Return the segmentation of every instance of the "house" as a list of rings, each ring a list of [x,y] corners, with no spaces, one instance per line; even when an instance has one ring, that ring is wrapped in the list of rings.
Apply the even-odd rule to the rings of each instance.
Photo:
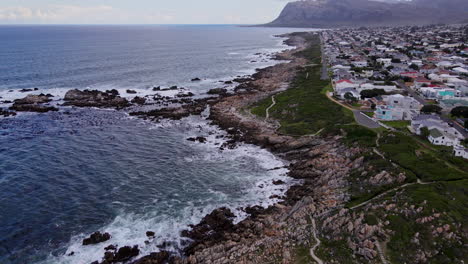
[[[382,89],[386,91],[384,92],[390,93],[388,92],[393,92],[398,90],[398,87],[394,85],[379,85],[371,83],[365,83],[363,84],[362,84],[357,88],[360,93],[361,91],[365,90]]]
[[[340,90],[346,88],[354,88],[358,86],[358,85],[351,81],[352,80],[347,79],[343,79],[335,82],[334,83],[335,90]]]
[[[451,134],[441,132],[438,128],[434,128],[430,130],[430,135],[429,133],[428,139],[432,144],[436,145],[451,146],[455,146],[459,144],[459,139]]]
[[[446,88],[421,87],[419,90],[424,97],[428,99],[436,99],[440,100],[445,99],[450,99],[460,95],[462,93],[456,89]]]
[[[426,86],[426,87],[430,85],[431,83],[431,81],[423,77],[419,77],[414,80],[414,87],[417,89],[422,88],[420,87]]]
[[[419,72],[413,71],[411,72],[404,72],[400,73],[401,76],[406,77],[412,78],[414,79],[419,77],[422,76]]]
[[[411,124],[410,130],[417,135],[421,135],[421,128],[425,127],[431,131],[432,129],[436,129],[440,132],[446,137],[451,138],[456,138],[461,141],[464,137],[454,128],[450,126],[445,122],[437,115],[424,115],[422,114],[417,116],[412,119]],[[436,138],[436,133],[433,138]]]
[[[392,65],[392,59],[390,58],[378,58],[376,61],[379,63],[383,64],[384,67],[387,67]]]
[[[422,60],[410,60],[412,61],[408,62],[408,65],[410,65],[414,64],[418,66],[419,67],[421,67],[423,64]]]
[[[360,60],[358,61],[353,61],[352,64],[353,64],[357,67],[366,67],[368,66],[368,62],[365,60]]]
[[[386,104],[382,105],[377,105],[376,112],[376,118],[383,120],[411,120],[419,115],[420,110],[422,106],[418,101],[413,98],[398,94],[396,95],[384,96],[383,102]]]
[[[456,145],[454,148],[454,155],[457,157],[461,157],[463,158],[468,159],[468,148],[465,147],[461,145]]]

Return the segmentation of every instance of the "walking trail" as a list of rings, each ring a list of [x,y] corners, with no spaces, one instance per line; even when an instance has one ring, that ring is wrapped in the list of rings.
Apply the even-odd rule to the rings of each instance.
[[[272,103],[266,110],[266,120],[268,120],[270,116],[269,112],[276,104],[275,97],[273,94],[272,99]]]
[[[323,264],[324,263],[320,258],[315,255],[315,250],[320,246],[321,242],[318,238],[317,235],[317,231],[316,226],[315,219],[311,217],[312,222],[313,234],[315,241],[316,239],[316,243],[310,250],[310,254],[313,259],[319,264]]]

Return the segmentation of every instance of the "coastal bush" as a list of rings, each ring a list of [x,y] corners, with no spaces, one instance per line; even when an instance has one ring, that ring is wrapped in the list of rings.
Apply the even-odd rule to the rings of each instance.
[[[385,153],[385,156],[402,167],[411,171],[419,178],[426,181],[454,180],[459,179],[468,178],[468,172],[445,159],[439,153],[432,149],[427,149],[410,136],[404,135],[400,133],[386,133],[380,140],[380,145],[379,149]]]
[[[281,125],[280,132],[286,134],[297,136],[312,134],[316,133],[320,130],[339,126],[345,124],[353,123],[354,120],[352,112],[329,100],[324,92],[325,87],[330,86],[330,80],[320,80],[321,66],[309,66],[299,70],[289,89],[275,96],[276,101],[276,105],[270,109],[270,116],[279,121]],[[310,35],[310,46],[296,55],[307,59],[309,63],[320,63],[321,59],[321,54],[318,36]],[[262,112],[271,104],[271,99],[267,98],[254,105],[252,113],[262,116]]]

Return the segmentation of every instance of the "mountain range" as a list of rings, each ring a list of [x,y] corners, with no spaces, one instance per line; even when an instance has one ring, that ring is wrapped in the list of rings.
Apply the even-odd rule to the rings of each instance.
[[[264,26],[285,27],[325,27],[348,26],[370,26],[405,25],[414,25],[448,23],[460,23],[465,22],[468,17],[468,0],[378,0],[302,0],[288,3],[277,19]]]

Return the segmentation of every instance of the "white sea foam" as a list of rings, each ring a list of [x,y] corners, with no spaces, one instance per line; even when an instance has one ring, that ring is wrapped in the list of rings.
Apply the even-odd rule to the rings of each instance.
[[[181,132],[181,142],[196,150],[193,155],[181,158],[186,162],[201,162],[206,161],[220,163],[224,162],[229,163],[245,160],[253,160],[261,168],[261,172],[244,175],[238,175],[234,177],[242,177],[242,182],[250,183],[249,187],[243,191],[243,197],[232,199],[227,194],[220,190],[207,189],[207,192],[211,194],[208,200],[197,200],[185,206],[180,212],[169,215],[164,213],[150,210],[142,215],[123,212],[110,223],[98,230],[102,232],[108,232],[113,236],[109,241],[96,245],[82,246],[82,241],[88,234],[81,234],[72,238],[67,247],[66,254],[58,257],[51,256],[45,263],[73,264],[87,264],[97,260],[101,260],[105,252],[103,248],[108,245],[129,246],[138,245],[141,251],[140,256],[159,251],[158,245],[164,242],[172,242],[172,246],[166,249],[175,251],[182,248],[182,239],[179,234],[191,224],[196,224],[205,216],[217,208],[228,207],[236,214],[236,223],[248,216],[241,208],[248,206],[259,205],[265,208],[279,201],[276,199],[268,199],[273,195],[282,196],[290,185],[297,183],[287,176],[288,169],[272,169],[285,166],[285,162],[279,159],[269,152],[256,146],[241,143],[236,149],[219,150],[219,146],[226,141],[221,136],[225,136],[226,132],[222,131],[217,127],[209,124],[205,118],[198,116],[192,116],[178,121],[168,121],[161,125],[152,125],[153,129],[173,127],[179,128]],[[207,144],[189,142],[185,139],[191,136],[207,136]],[[149,230],[156,232],[155,239],[148,239],[145,234]],[[283,180],[287,185],[277,186],[272,184],[272,180]],[[165,201],[154,200],[155,203],[160,203]],[[224,175],[220,175],[220,181],[223,180]],[[72,252],[73,256],[67,256]],[[208,112],[201,116],[206,116]]]

